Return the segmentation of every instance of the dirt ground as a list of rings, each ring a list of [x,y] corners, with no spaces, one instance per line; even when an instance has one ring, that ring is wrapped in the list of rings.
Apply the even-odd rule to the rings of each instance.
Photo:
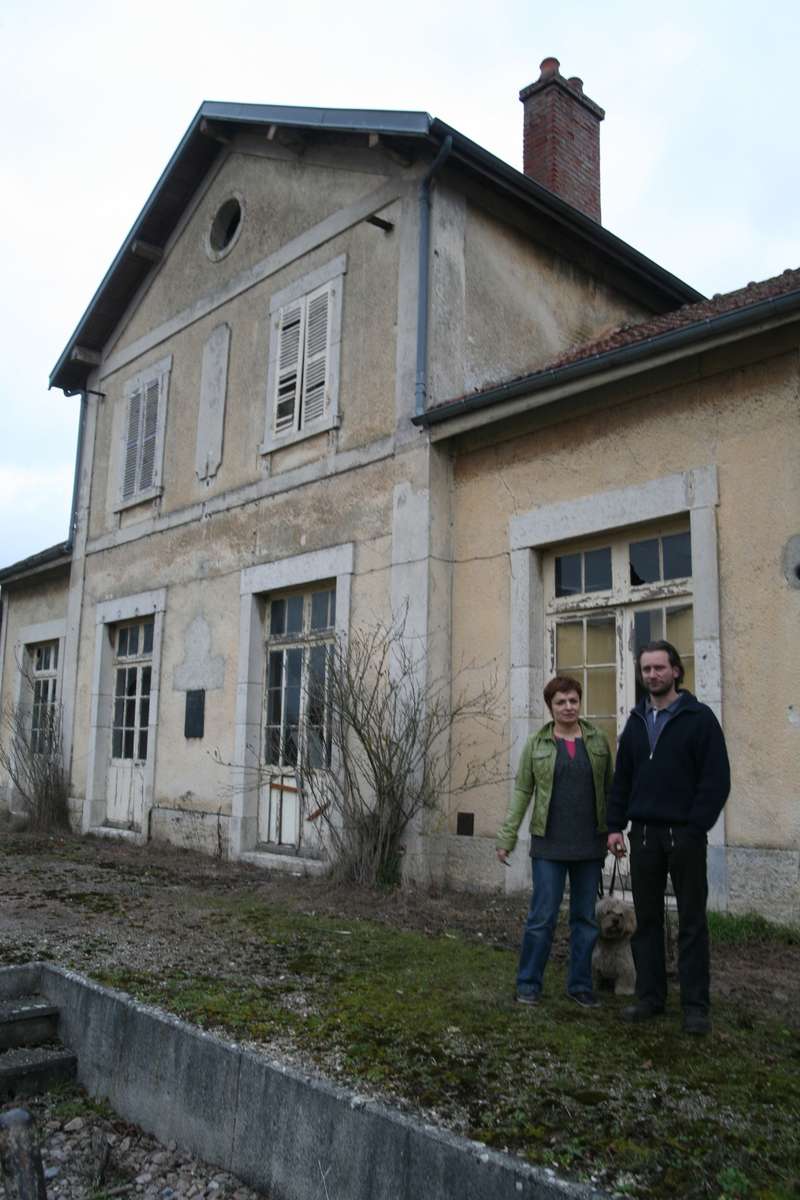
[[[86,972],[109,966],[145,970],[202,966],[207,973],[228,975],[240,971],[247,978],[249,949],[247,938],[235,936],[227,924],[208,920],[205,898],[250,897],[286,909],[347,919],[370,919],[396,928],[436,935],[454,934],[492,945],[516,949],[526,909],[527,898],[442,891],[371,892],[222,861],[156,844],[140,847],[93,838],[37,837],[0,829],[0,963],[17,963],[42,958]],[[800,946],[722,945],[712,947],[712,990],[717,997],[733,1000],[740,1008],[800,1024],[795,991],[800,972]],[[564,959],[565,934],[561,928],[554,949],[554,958]]]

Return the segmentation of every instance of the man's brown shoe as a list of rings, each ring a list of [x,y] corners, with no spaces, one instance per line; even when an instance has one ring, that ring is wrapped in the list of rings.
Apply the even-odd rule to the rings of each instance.
[[[625,1008],[622,1013],[622,1019],[627,1022],[632,1023],[641,1023],[655,1018],[663,1014],[664,1009],[644,1001],[640,1001],[635,1004]]]

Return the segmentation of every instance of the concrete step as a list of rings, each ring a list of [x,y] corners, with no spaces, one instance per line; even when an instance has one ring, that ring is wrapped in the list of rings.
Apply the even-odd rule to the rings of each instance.
[[[22,1046],[33,1046],[54,1041],[57,1035],[58,1009],[39,996],[25,995],[12,998],[0,1000],[0,1051]]]
[[[45,1092],[55,1084],[73,1080],[76,1076],[77,1058],[73,1053],[58,1046],[38,1046],[33,1048],[19,1047],[7,1050],[0,1055],[0,1102]]]

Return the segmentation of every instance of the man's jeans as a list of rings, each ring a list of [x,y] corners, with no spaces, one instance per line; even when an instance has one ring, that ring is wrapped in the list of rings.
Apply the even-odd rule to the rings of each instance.
[[[678,958],[681,1002],[683,1009],[707,1013],[709,1006],[709,939],[706,912],[707,893],[706,854],[707,839],[704,833],[684,826],[665,826],[633,822],[629,836],[631,851],[631,881],[638,928],[631,942],[637,976],[637,998],[655,1008],[664,1008],[667,989],[664,931],[664,895],[668,873],[672,880],[679,915]]]
[[[563,861],[532,858],[533,890],[524,932],[517,977],[517,991],[522,994],[537,994],[541,992],[544,969],[548,960],[567,875],[570,881],[570,955],[567,990],[571,994],[592,992],[591,957],[599,933],[595,917],[595,905],[602,866],[601,860]]]

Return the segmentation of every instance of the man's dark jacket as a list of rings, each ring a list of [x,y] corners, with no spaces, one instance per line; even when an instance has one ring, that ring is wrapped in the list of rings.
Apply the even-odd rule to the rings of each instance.
[[[630,819],[644,823],[683,824],[707,833],[717,820],[730,791],[730,770],[723,732],[712,710],[687,691],[680,691],[681,703],[660,733],[655,748],[651,753],[646,720],[646,697],[632,710],[620,740],[608,809],[608,828],[610,832],[622,832]]]

